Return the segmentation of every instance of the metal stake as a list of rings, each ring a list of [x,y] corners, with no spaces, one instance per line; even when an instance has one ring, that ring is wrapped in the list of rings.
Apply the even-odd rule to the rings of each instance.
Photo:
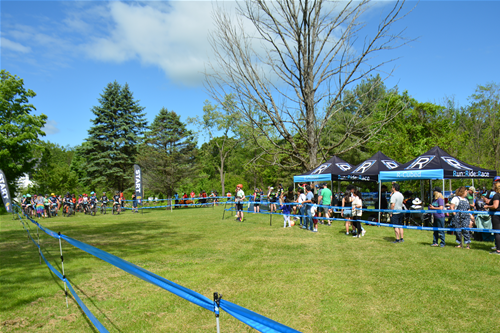
[[[66,303],[68,309],[69,305],[68,307],[68,301],[67,296],[68,296],[66,283],[66,279],[64,269],[64,261],[62,251],[61,238],[61,234],[59,231],[58,236],[59,234],[59,239],[60,251],[62,266],[63,279],[65,291]]]
[[[217,333],[220,333],[219,316],[220,301],[222,298],[222,294],[219,295],[216,291],[214,294],[214,310],[216,318]]]
[[[37,226],[37,237],[38,241],[39,257],[39,264],[41,264],[41,255],[40,242],[39,238],[38,225]]]

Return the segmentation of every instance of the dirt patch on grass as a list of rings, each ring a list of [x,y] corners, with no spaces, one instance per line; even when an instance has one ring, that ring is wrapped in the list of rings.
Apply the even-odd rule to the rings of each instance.
[[[3,321],[1,325],[2,329],[6,329],[6,331],[10,331],[10,330],[19,328],[23,328],[29,325],[29,321],[27,319],[23,318],[16,318],[14,319]]]

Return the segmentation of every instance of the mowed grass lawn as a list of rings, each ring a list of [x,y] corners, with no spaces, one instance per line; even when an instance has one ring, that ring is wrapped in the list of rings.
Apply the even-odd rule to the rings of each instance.
[[[246,214],[244,222],[235,222],[233,213],[228,213],[222,221],[222,207],[167,210],[148,210],[143,214],[133,214],[129,211],[120,215],[61,217],[39,220],[44,226],[113,254],[212,299],[213,292],[222,293],[225,299],[303,332],[498,332],[500,325],[500,257],[488,254],[492,243],[473,242],[471,250],[455,249],[454,236],[447,235],[448,245],[444,248],[430,248],[432,236],[429,231],[405,230],[405,243],[392,245],[393,229],[366,226],[367,235],[359,239],[345,236],[342,222],[336,222],[330,227],[320,225],[318,234],[295,228],[284,229],[281,216],[274,216],[270,227],[269,215]],[[164,290],[137,278],[62,241],[66,275],[83,301],[110,332],[216,332],[214,314]],[[52,274],[44,263],[40,264],[36,246],[29,240],[19,221],[14,221],[11,216],[1,216],[0,249],[1,332],[91,332],[95,330],[73,299],[69,296],[69,308],[66,308],[62,282]],[[58,240],[41,232],[40,241],[44,254],[54,267],[61,269]],[[221,332],[245,332],[253,329],[221,311]],[[36,236],[36,229],[32,223],[30,229]]]

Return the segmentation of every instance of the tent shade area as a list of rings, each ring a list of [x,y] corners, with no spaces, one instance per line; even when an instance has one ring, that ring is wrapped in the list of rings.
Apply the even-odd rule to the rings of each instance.
[[[387,171],[392,170],[400,166],[400,164],[386,155],[379,151],[371,157],[358,165],[351,170],[353,171],[347,171],[342,173],[338,175],[338,180],[359,181],[366,181],[379,182],[379,173],[382,171]]]
[[[345,172],[350,170],[354,167],[347,162],[336,156],[334,156],[327,161],[316,168],[310,171],[298,176],[294,176],[294,183],[301,182],[329,181],[336,180],[337,175]]]
[[[435,147],[414,159],[392,170],[380,172],[380,181],[388,181],[434,179],[450,179],[473,178],[494,178],[498,173],[494,170],[488,170],[462,162],[449,154],[436,145]]]

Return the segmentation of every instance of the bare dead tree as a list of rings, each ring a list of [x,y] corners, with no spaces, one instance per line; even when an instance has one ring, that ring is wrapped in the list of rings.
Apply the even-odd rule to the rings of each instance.
[[[404,1],[387,4],[382,8],[383,15],[375,28],[363,22],[362,17],[370,7],[370,1],[277,0],[272,1],[248,0],[244,2],[237,2],[236,16],[220,6],[214,9],[215,28],[210,37],[215,56],[207,69],[206,78],[206,88],[214,99],[221,103],[226,95],[231,93],[239,100],[238,108],[243,120],[250,122],[256,136],[265,137],[271,145],[261,145],[267,156],[273,156],[271,163],[279,163],[280,159],[275,156],[291,156],[285,167],[310,169],[318,165],[318,159],[323,159],[333,153],[342,154],[367,142],[397,115],[402,109],[387,106],[375,121],[366,122],[366,117],[372,117],[374,111],[361,106],[349,112],[349,117],[342,116],[345,133],[334,142],[325,145],[320,143],[322,136],[326,135],[336,115],[342,113],[349,105],[343,101],[343,93],[358,81],[382,70],[384,66],[395,59],[376,62],[373,55],[380,52],[397,48],[407,43],[402,34],[404,30],[393,33],[391,28],[406,15],[403,11]],[[249,109],[248,105],[256,106],[259,112]],[[366,101],[366,95],[359,98]],[[364,133],[354,137],[354,133]]]

